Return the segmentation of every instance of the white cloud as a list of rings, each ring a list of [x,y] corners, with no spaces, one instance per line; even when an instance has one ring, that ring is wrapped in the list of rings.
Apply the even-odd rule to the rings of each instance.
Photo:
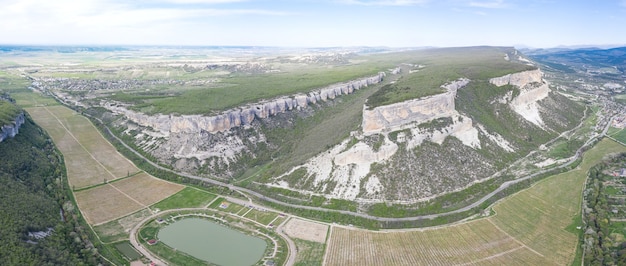
[[[503,1],[505,0],[492,0],[488,1],[473,1],[469,3],[469,6],[474,7],[484,8],[493,9],[498,9],[507,7],[507,4]]]
[[[430,0],[343,0],[345,1],[340,1],[341,3],[354,5],[373,6],[402,6],[421,5],[430,2]]]
[[[196,18],[237,15],[287,15],[288,13],[269,10],[255,9],[201,8],[185,8],[180,6],[168,7],[155,7],[147,8],[103,0],[83,0],[79,1],[69,0],[41,1],[33,0],[22,0],[9,3],[0,10],[0,23],[9,26],[6,28],[30,28],[59,26],[63,25],[94,26],[100,28],[110,26],[135,25],[139,23],[150,23],[160,21],[188,20]],[[233,0],[167,0],[173,2],[202,2],[206,3],[233,2]]]
[[[153,2],[162,3],[183,4],[222,4],[231,3],[244,2],[247,0],[159,0]]]
[[[28,0],[10,1],[0,0],[4,6],[0,11],[0,42],[7,43],[112,43],[173,42],[166,36],[177,36],[178,40],[196,37],[192,30],[185,31],[182,29],[206,29],[210,26],[215,25],[216,18],[232,16],[279,16],[290,15],[290,13],[271,10],[248,8],[233,8],[225,5],[215,9],[210,6],[199,8],[173,4],[147,5],[143,6],[134,2],[127,3],[117,0],[60,0],[50,1]],[[205,0],[205,3],[227,2],[225,0]],[[166,0],[170,1],[192,1],[199,2],[199,0]],[[183,33],[188,34],[183,37]]]

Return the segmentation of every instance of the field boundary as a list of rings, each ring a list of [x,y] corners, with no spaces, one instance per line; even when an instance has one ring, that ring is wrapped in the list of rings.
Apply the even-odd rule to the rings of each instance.
[[[542,257],[546,257],[544,255],[531,248],[516,238],[512,236],[507,232],[502,229],[494,223],[491,219],[487,219],[487,221],[493,225],[495,229],[496,229],[509,237],[519,244],[523,247],[527,248],[530,251]]]
[[[56,115],[47,108],[47,106],[43,106],[44,109],[53,116],[65,131],[80,145],[83,150],[89,154],[92,159],[97,162],[97,164],[103,168],[107,173],[113,177],[113,179],[117,179],[117,177],[106,168],[100,161],[96,159],[93,155],[74,135],[63,123]],[[68,178],[68,182],[69,184],[69,180]]]

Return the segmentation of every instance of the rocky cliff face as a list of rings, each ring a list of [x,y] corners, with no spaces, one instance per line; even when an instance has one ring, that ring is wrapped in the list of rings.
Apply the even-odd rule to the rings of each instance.
[[[197,133],[204,132],[215,133],[228,131],[232,128],[250,125],[254,119],[263,119],[293,110],[299,110],[306,107],[311,104],[315,104],[320,101],[325,102],[340,96],[350,94],[357,90],[369,85],[378,83],[383,80],[386,73],[382,72],[377,75],[344,83],[336,84],[327,87],[312,91],[307,94],[299,94],[265,101],[249,105],[226,111],[219,115],[213,116],[189,115],[180,116],[172,115],[156,115],[152,116],[130,110],[122,106],[112,103],[104,104],[103,106],[114,113],[123,115],[131,121],[141,126],[149,127],[165,135],[172,133]]]
[[[526,151],[519,137],[504,136],[482,124],[479,117],[461,112],[457,109],[458,92],[463,91],[474,81],[461,79],[441,86],[448,91],[441,94],[370,109],[364,106],[362,131],[352,133],[353,138],[315,157],[282,176],[277,177],[269,185],[331,197],[364,202],[390,202],[406,203],[427,199],[436,195],[456,190],[488,178],[499,170],[497,164],[502,165],[502,157],[515,157],[515,152]],[[543,123],[547,114],[554,114],[554,101],[549,96],[551,92],[548,84],[544,81],[540,70],[531,70],[494,78],[472,87],[473,91],[490,89],[488,83],[501,87],[507,85],[511,86],[498,94],[483,104],[496,117],[510,113],[501,109],[509,109],[516,121],[509,121],[511,130],[533,128],[537,134],[553,134],[557,129],[546,126],[554,124],[553,119],[548,123]],[[308,182],[296,183],[287,183],[284,178],[296,170],[305,169]]]
[[[504,76],[490,79],[490,83],[491,83],[499,87],[506,85],[511,85],[517,87],[520,91],[519,95],[512,99],[510,98],[513,94],[509,95],[509,99],[503,99],[505,102],[509,102],[512,109],[528,121],[540,127],[545,128],[545,126],[540,114],[540,109],[539,102],[548,97],[550,90],[548,84],[542,79],[543,73],[538,69],[536,70],[528,71],[506,75]]]
[[[262,126],[272,127],[293,124],[296,119],[309,116],[316,110],[326,105],[333,105],[334,100],[343,95],[351,94],[364,87],[381,82],[385,76],[384,71],[374,76],[337,84],[314,90],[306,94],[299,94],[272,99],[225,111],[218,115],[213,116],[191,115],[148,115],[133,111],[117,103],[106,102],[100,104],[114,114],[121,115],[122,119],[116,122],[130,135],[135,137],[135,144],[145,151],[150,153],[163,163],[169,163],[178,169],[190,172],[207,173],[213,176],[228,178],[234,176],[254,161],[258,160],[265,161],[272,155],[270,151],[277,148],[266,140]],[[268,154],[258,154],[260,150]]]
[[[418,124],[438,118],[451,116],[456,114],[455,105],[455,100],[457,90],[467,85],[471,81],[467,79],[460,79],[451,83],[441,86],[448,91],[442,94],[407,101],[389,105],[377,107],[372,110],[368,110],[368,108],[364,106],[362,127],[365,134],[380,133],[384,131],[392,131],[402,129],[405,125],[412,124]]]
[[[15,119],[13,123],[6,125],[2,125],[0,128],[0,142],[8,138],[12,138],[16,136],[19,132],[19,127],[23,124],[25,120],[24,113],[20,113]]]

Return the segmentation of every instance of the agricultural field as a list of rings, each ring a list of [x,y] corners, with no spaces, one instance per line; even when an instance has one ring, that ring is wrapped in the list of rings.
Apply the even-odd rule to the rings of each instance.
[[[326,240],[328,229],[328,225],[323,224],[304,220],[295,218],[291,218],[288,222],[284,227],[283,231],[284,230],[286,234],[293,238],[296,238],[312,242],[322,243],[322,244],[326,242]]]
[[[159,179],[142,172],[128,160],[124,157],[107,141],[100,134],[90,121],[68,108],[59,105],[47,107],[35,107],[26,109],[36,122],[50,134],[58,148],[63,153],[70,185],[75,192],[76,201],[86,220],[93,225],[97,225],[123,217],[143,209],[172,195],[183,189],[184,186]]]
[[[122,242],[115,245],[115,249],[116,247],[129,261],[133,261],[138,259],[142,256],[141,255],[130,243],[126,242]]]
[[[102,242],[107,244],[121,241],[130,239],[129,238],[130,229],[143,220],[147,218],[153,214],[151,210],[147,209],[143,209],[139,211],[118,219],[95,226],[93,226],[94,231],[96,232]]]
[[[268,226],[272,223],[272,226],[277,225],[271,222],[275,221],[278,217],[278,215],[276,212],[272,212],[267,210],[260,210],[253,208],[248,208],[249,210],[242,216],[249,219],[254,220],[264,225]]]
[[[622,143],[626,143],[626,129],[623,129],[611,128],[607,134],[612,137],[616,139],[618,141]]]
[[[495,258],[499,255],[523,250],[524,246],[502,231],[494,230],[493,224],[488,219],[482,219],[477,221],[448,227],[438,230],[395,232],[373,232],[341,227],[332,227],[325,260],[327,265],[450,265],[471,262],[481,262],[481,264],[489,264],[483,259],[491,257]],[[544,265],[549,261],[538,259],[536,265]]]
[[[323,261],[325,244],[316,242],[298,239],[293,239],[298,249],[298,252],[296,256],[295,266],[311,266],[322,265]]]
[[[70,109],[59,105],[58,106],[26,108],[26,109],[36,122],[50,134],[56,145],[63,154],[65,159],[69,182],[73,189],[79,189],[103,183],[105,179],[110,181],[139,172],[139,169],[123,156],[108,142],[104,138],[90,122]]]
[[[176,193],[185,187],[182,185],[156,178],[144,172],[135,175],[112,183],[111,184],[125,194],[130,196],[135,200],[145,206],[149,206],[170,196]]]
[[[114,182],[75,192],[77,202],[81,210],[90,224],[98,225],[130,214],[145,208],[176,193],[185,187],[184,186],[159,179],[144,173],[142,173]]]
[[[175,209],[182,208],[198,208],[207,206],[210,203],[218,196],[195,188],[187,187],[175,194],[157,203],[153,207],[154,209],[165,210]]]
[[[75,192],[75,197],[79,207],[85,218],[89,224],[96,225],[119,218],[140,210],[146,207],[135,200],[128,195],[123,193],[111,184],[108,184],[92,188]]]
[[[530,188],[503,200],[494,206],[495,215],[455,225],[433,229],[374,232],[351,228],[332,226],[325,259],[327,265],[345,265],[349,263],[356,263],[360,265],[441,265],[464,264],[497,265],[508,264],[543,265],[568,265],[574,260],[578,243],[578,232],[571,229],[577,216],[579,216],[582,197],[582,187],[589,168],[599,162],[607,154],[626,151],[626,148],[610,140],[603,140],[586,153],[583,160],[577,169],[547,178]]]

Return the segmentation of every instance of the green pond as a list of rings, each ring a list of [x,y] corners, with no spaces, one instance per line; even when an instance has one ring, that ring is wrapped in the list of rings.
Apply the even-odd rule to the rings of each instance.
[[[240,232],[204,219],[196,218],[187,218],[171,224],[161,229],[158,234],[159,240],[171,247],[202,260],[221,265],[227,266],[252,265],[259,261],[263,256],[267,246],[266,242],[262,239],[244,234]]]

